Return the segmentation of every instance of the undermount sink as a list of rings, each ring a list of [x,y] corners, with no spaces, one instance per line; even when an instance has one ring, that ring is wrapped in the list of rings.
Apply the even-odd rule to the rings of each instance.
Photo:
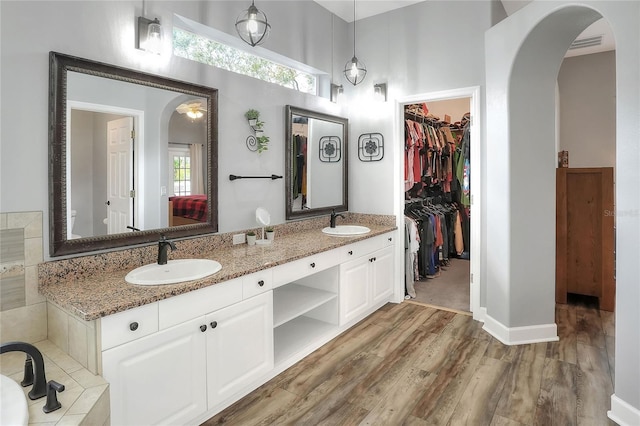
[[[322,228],[322,232],[334,236],[351,236],[365,234],[370,232],[369,228],[365,226],[353,225],[338,225],[334,228],[328,227]]]
[[[173,284],[193,280],[200,279],[213,274],[221,270],[222,266],[219,262],[207,259],[181,259],[177,260],[169,260],[166,265],[150,264],[139,267],[129,272],[125,277],[125,281],[131,284],[144,285],[156,285]]]

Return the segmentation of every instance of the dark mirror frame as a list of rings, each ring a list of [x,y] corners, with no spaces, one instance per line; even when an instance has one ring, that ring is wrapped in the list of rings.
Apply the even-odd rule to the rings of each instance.
[[[287,105],[285,108],[285,134],[286,142],[285,157],[286,213],[286,220],[295,219],[330,214],[332,210],[339,212],[348,210],[348,119],[341,117],[327,114]],[[292,197],[293,187],[293,149],[292,142],[293,136],[292,127],[294,115],[307,117],[339,124],[343,125],[343,132],[342,136],[343,142],[342,152],[345,154],[342,156],[343,164],[342,171],[343,175],[342,200],[342,204],[319,208],[307,209],[300,211],[293,211],[293,201]]]
[[[217,195],[217,146],[218,90],[207,87],[80,58],[55,52],[50,52],[49,59],[49,212],[50,256],[59,256],[142,244],[158,241],[160,232],[170,238],[187,237],[217,232],[218,228]],[[66,155],[67,71],[80,73],[177,92],[207,99],[207,186],[208,214],[207,221],[201,224],[197,224],[75,239],[67,239],[67,208]]]

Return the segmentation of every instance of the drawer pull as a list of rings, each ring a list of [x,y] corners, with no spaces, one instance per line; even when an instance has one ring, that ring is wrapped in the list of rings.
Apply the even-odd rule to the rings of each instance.
[[[212,329],[217,327],[217,321],[212,321],[210,324],[210,326]]]
[[[203,324],[204,325],[202,325],[199,327],[201,332],[205,332],[207,328],[207,326]]]
[[[310,264],[311,268],[315,268],[316,264],[315,266],[315,262],[313,262]]]
[[[348,252],[349,255],[353,255],[353,251],[351,250],[349,251]]]
[[[260,280],[259,282],[258,280],[258,284],[260,287],[264,286],[264,280]]]
[[[130,323],[129,327],[131,331],[135,331],[137,330],[139,326],[138,322],[134,322]]]

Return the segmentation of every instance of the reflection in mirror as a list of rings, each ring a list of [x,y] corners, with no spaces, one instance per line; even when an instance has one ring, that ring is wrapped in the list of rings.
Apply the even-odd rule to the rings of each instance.
[[[51,52],[50,57],[50,181],[50,255],[54,256],[156,241],[160,232],[173,238],[217,231],[217,129],[217,90]]]
[[[286,205],[286,219],[327,214],[333,209],[344,212],[348,209],[347,178],[347,147],[348,119],[290,106],[286,106],[286,186],[287,190]]]

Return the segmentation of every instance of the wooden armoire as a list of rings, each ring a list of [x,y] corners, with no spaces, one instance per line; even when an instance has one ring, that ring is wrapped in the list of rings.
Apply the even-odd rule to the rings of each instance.
[[[567,293],[571,293],[598,297],[600,309],[613,312],[615,303],[615,279],[614,275],[615,249],[614,241],[615,229],[613,168],[557,168],[556,179],[556,303],[567,303]]]

